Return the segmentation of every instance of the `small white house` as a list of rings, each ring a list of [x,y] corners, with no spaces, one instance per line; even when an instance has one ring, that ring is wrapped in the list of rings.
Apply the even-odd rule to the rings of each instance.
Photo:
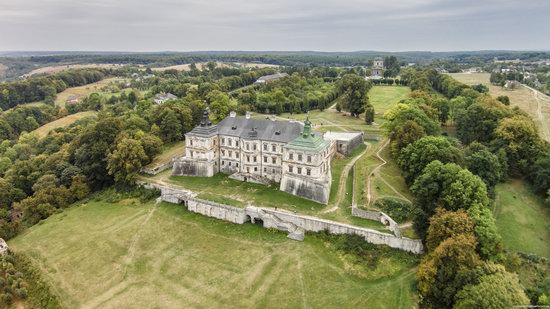
[[[170,93],[160,93],[156,95],[155,94],[154,101],[155,103],[160,105],[168,101],[177,99],[178,97]]]

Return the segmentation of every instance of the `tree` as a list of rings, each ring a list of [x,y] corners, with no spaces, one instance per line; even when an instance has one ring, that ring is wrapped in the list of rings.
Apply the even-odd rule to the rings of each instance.
[[[505,150],[508,158],[508,164],[510,168],[525,172],[533,164],[535,159],[543,152],[544,143],[539,137],[536,126],[532,120],[526,116],[517,115],[513,117],[504,119],[501,121],[495,131],[495,139],[494,143]]]
[[[411,191],[415,194],[415,205],[417,210],[414,219],[414,227],[421,237],[424,237],[428,226],[428,220],[434,213],[436,208],[440,207],[447,210],[456,211],[460,209],[467,210],[474,205],[478,204],[488,208],[489,202],[485,185],[481,179],[470,172],[453,163],[444,164],[437,160],[428,164],[422,172],[416,179],[411,187]]]
[[[418,288],[422,298],[422,305],[431,308],[449,308],[453,307],[455,295],[467,284],[473,281],[475,277],[472,271],[481,263],[479,258],[475,251],[476,245],[476,241],[474,236],[470,234],[461,234],[446,239],[436,248],[423,259],[419,266],[417,273]]]
[[[346,74],[341,80],[339,84],[339,91],[342,95],[342,109],[349,112],[352,116],[357,117],[364,112],[365,106],[368,101],[367,94],[370,89],[372,85],[359,76],[354,74]]]
[[[425,167],[431,162],[435,160],[445,163],[455,163],[462,164],[463,161],[462,152],[445,137],[437,136],[426,136],[411,144],[402,149],[397,160],[399,165],[402,170],[406,180],[409,184],[413,183],[416,178],[420,175]]]
[[[483,259],[497,261],[503,259],[503,246],[501,237],[497,229],[496,224],[491,211],[489,208],[479,203],[476,203],[467,210],[468,214],[474,223],[475,225],[474,232],[477,238],[478,242],[477,252]]]
[[[474,224],[466,212],[462,209],[455,211],[448,211],[442,208],[437,208],[434,215],[430,219],[430,225],[427,232],[426,242],[426,246],[429,252],[433,251],[446,239],[460,235],[473,235],[474,229]]]
[[[465,150],[465,159],[466,167],[473,173],[481,178],[485,183],[491,193],[494,187],[504,176],[504,169],[499,159],[495,154],[491,153],[487,147],[477,142],[472,142]]]
[[[180,123],[177,118],[176,114],[173,110],[169,109],[164,109],[160,115],[160,121],[159,125],[161,133],[162,139],[168,142],[173,142],[179,140],[181,140],[183,136],[182,127]]]
[[[425,129],[416,122],[412,120],[406,120],[402,125],[397,127],[390,135],[391,141],[391,145],[392,153],[394,157],[398,157],[400,151],[405,147],[410,144],[415,142],[420,139],[426,135]]]
[[[546,151],[535,161],[531,168],[529,175],[531,181],[536,191],[540,193],[544,193],[550,190],[550,155]]]
[[[500,96],[499,95],[496,99],[503,104],[509,106],[510,104],[510,100],[508,96],[504,95]]]
[[[439,120],[442,125],[446,124],[449,118],[449,100],[448,100],[444,98],[439,98],[432,103],[433,107],[434,107],[438,110],[439,114]]]
[[[502,265],[488,264],[482,271],[488,273],[480,276],[476,283],[467,285],[460,291],[456,295],[456,305],[452,308],[459,309],[483,309],[487,308],[498,309],[502,309],[525,305],[531,305],[518,279],[517,275],[507,272]]]
[[[128,184],[133,184],[138,173],[142,166],[142,164],[148,160],[148,158],[140,142],[134,139],[127,137],[121,137],[117,143],[114,151],[109,153],[107,157],[107,161],[108,163],[107,168],[109,175],[113,175],[116,182]]]
[[[214,118],[213,120],[216,122],[220,122],[229,115],[230,111],[236,110],[237,105],[235,100],[230,99],[228,95],[218,90],[214,90],[208,94],[207,99],[209,103],[210,110]]]
[[[373,105],[369,103],[368,102],[365,108],[365,120],[368,125],[370,125],[374,122],[375,112]]]
[[[384,73],[384,77],[395,77],[399,75],[400,69],[400,67],[398,59],[394,56],[388,56],[384,58],[384,65],[385,69]]]
[[[511,116],[511,111],[499,102],[487,96],[484,96],[477,99],[475,103],[469,106],[465,111],[457,115],[457,134],[463,143],[468,144],[474,141],[483,142],[489,142],[493,140],[495,131],[501,119]]]

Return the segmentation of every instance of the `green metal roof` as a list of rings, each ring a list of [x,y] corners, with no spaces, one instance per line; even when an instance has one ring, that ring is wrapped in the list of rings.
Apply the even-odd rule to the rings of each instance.
[[[286,148],[306,151],[310,151],[319,152],[328,146],[328,142],[324,140],[321,136],[314,134],[311,129],[311,123],[308,116],[305,121],[303,130],[302,134],[285,146],[288,147]]]

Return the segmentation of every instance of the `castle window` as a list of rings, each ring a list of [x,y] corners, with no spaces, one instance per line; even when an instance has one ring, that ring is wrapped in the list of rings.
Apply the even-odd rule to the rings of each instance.
[[[276,157],[272,157],[272,163],[275,164],[276,162]]]
[[[235,144],[236,147],[239,147],[239,141],[236,141]]]
[[[298,154],[298,161],[302,161],[302,154]]]
[[[267,170],[264,166],[263,172],[264,171],[265,174]]]
[[[307,168],[306,171],[307,176],[311,176],[311,169]]]
[[[222,145],[225,145],[225,138],[222,138]]]
[[[268,146],[265,142],[263,145],[263,150],[266,151],[267,151],[268,147]]]
[[[223,150],[221,152],[223,157],[224,155],[225,157],[225,150]]]
[[[274,144],[272,144],[272,151],[275,152],[276,150],[276,145]]]
[[[253,161],[256,162],[257,162],[257,157],[255,156],[253,156]]]
[[[239,153],[237,152],[235,152],[235,158],[238,158],[239,157]]]
[[[256,149],[257,151],[257,146],[254,142],[253,147],[254,152]]]
[[[312,158],[309,154],[307,157],[307,162],[310,163],[311,163],[312,159]]]
[[[297,173],[300,174],[302,174],[302,168],[300,167],[297,168]]]
[[[267,156],[264,156],[264,163],[267,163]]]
[[[227,152],[229,153],[229,157],[233,156],[232,155],[232,151]]]
[[[190,157],[193,158],[193,151],[190,151]]]
[[[240,165],[237,163],[234,165],[237,167]]]
[[[257,167],[254,167],[254,172],[257,172]]]
[[[231,166],[232,163],[230,162],[228,162],[228,166]]]
[[[293,153],[289,153],[289,160],[293,160]]]
[[[225,162],[226,161],[222,160],[222,166],[225,166]]]
[[[274,174],[275,173],[275,169],[272,169],[272,173]]]
[[[228,145],[231,146],[232,146],[232,140],[230,139],[228,139]]]
[[[293,171],[293,166],[289,166],[289,172],[292,173]]]
[[[190,146],[193,146],[193,141],[191,138],[190,140],[189,143],[190,141]]]
[[[249,143],[246,143],[246,150],[249,150]]]
[[[247,156],[247,162],[250,162],[250,156]]]

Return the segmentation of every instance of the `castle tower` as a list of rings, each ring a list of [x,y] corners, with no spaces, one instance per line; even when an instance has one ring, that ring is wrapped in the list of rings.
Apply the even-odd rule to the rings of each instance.
[[[283,173],[279,190],[321,203],[327,204],[329,198],[331,183],[331,174],[330,167],[331,159],[330,142],[326,141],[320,136],[312,132],[311,123],[307,116],[302,133],[302,134],[285,146],[283,154]]]
[[[383,59],[380,57],[376,57],[373,62],[373,66],[371,70],[371,76],[374,77],[381,77],[383,76],[384,64]]]
[[[172,175],[181,176],[195,176],[210,177],[219,172],[219,146],[217,126],[212,124],[209,118],[208,110],[205,110],[200,125],[196,127],[185,135],[185,141],[186,147],[185,152],[185,156],[180,158],[175,161],[173,166]]]

